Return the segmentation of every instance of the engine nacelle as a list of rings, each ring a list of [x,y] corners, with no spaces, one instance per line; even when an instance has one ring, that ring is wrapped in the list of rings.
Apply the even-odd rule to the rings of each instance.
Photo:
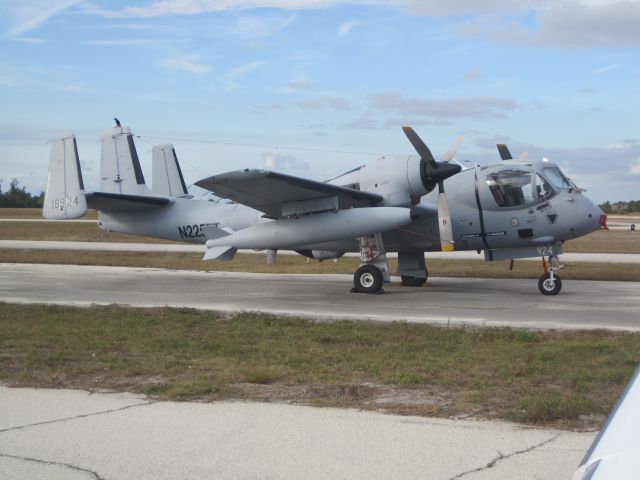
[[[359,189],[380,195],[385,199],[384,204],[388,206],[409,206],[418,198],[430,192],[437,186],[437,182],[428,177],[426,162],[416,155],[407,156],[386,156],[369,163],[358,169],[341,176],[330,182],[340,185]]]
[[[296,253],[306,257],[319,260],[336,259],[342,257],[345,253],[345,251],[335,250],[296,250]]]

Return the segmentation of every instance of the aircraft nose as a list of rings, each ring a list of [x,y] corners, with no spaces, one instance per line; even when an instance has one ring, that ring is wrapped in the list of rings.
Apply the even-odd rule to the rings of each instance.
[[[583,196],[585,211],[586,215],[588,219],[587,224],[589,231],[585,233],[590,233],[594,231],[602,229],[606,229],[606,219],[607,217],[601,209],[590,200]]]

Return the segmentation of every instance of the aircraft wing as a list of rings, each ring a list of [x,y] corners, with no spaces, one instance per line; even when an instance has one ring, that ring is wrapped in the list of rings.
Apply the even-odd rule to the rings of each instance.
[[[640,459],[638,455],[637,440],[640,423],[640,367],[639,367],[615,406],[605,424],[581,463],[580,468],[574,473],[573,480],[606,480],[610,479],[623,480],[631,480],[640,478]]]
[[[337,209],[347,209],[353,207],[369,207],[379,204],[383,200],[382,196],[366,192],[307,179],[264,170],[250,169],[229,172],[199,180],[195,185],[210,191],[220,197],[229,199],[263,212],[269,217],[278,218],[294,213],[306,213],[323,210],[330,210],[331,201]]]
[[[124,194],[120,194],[105,192],[94,192],[85,194],[88,208],[99,210],[104,212],[117,211],[136,211],[152,209],[168,205],[173,202],[169,198],[157,196],[147,196]]]

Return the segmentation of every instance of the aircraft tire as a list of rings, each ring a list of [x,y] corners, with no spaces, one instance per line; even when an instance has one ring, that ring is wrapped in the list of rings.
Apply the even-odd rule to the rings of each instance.
[[[538,287],[540,291],[543,295],[557,295],[560,291],[562,287],[562,281],[558,275],[554,275],[554,279],[553,284],[550,280],[550,274],[545,272],[539,279],[538,283]]]
[[[360,293],[377,293],[381,291],[383,281],[382,272],[376,267],[372,265],[363,265],[357,269],[354,275],[354,282],[355,290]]]
[[[423,278],[410,276],[401,275],[402,284],[403,286],[407,286],[420,287],[424,286],[426,284],[427,278]]]

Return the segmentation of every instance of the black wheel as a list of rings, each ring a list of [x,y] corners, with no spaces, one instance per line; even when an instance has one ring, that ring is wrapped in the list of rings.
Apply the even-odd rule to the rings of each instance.
[[[354,275],[354,282],[355,290],[360,293],[378,293],[381,289],[383,281],[382,272],[376,267],[372,265],[363,265],[357,269]]]
[[[424,286],[427,280],[428,279],[424,278],[409,276],[402,275],[401,278],[403,287],[404,286],[408,286],[419,287]]]
[[[540,291],[543,295],[555,295],[559,293],[562,287],[562,283],[561,279],[558,275],[554,275],[553,282],[550,278],[550,273],[544,273],[539,279],[538,283],[538,287]]]

